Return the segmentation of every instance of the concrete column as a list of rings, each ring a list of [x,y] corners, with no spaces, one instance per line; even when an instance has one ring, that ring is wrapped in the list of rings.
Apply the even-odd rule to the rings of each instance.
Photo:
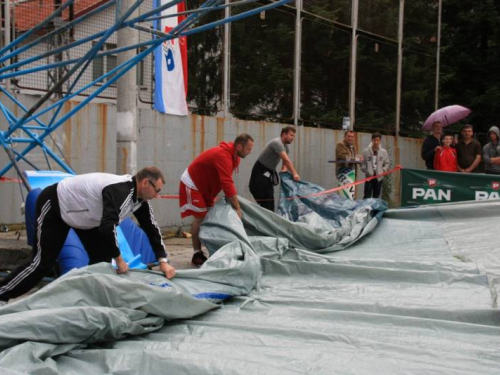
[[[116,130],[117,128],[116,147],[116,174],[135,174],[137,171],[137,142],[138,134],[137,117],[138,113],[137,108],[137,98],[136,69],[135,67],[130,70],[117,81],[117,103]],[[132,28],[128,27],[117,31],[117,47],[119,48],[138,43],[138,31]],[[118,17],[125,13],[135,2],[134,0],[118,0],[116,4],[116,15]],[[136,50],[130,50],[117,55],[117,64],[119,65],[132,58],[136,55]],[[130,17],[131,18],[138,16],[137,9]]]

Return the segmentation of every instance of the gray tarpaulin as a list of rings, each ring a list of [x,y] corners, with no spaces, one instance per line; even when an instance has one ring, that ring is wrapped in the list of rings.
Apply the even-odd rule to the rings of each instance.
[[[302,222],[311,226],[315,231],[320,232],[328,231],[334,228],[344,227],[352,221],[352,217],[368,213],[372,216],[380,216],[383,211],[387,210],[387,204],[383,200],[377,199],[355,200],[346,199],[337,194],[322,194],[325,190],[318,185],[305,181],[294,181],[290,173],[280,173],[281,185],[280,193],[281,197],[279,202],[278,211],[280,215],[294,222]]]
[[[0,309],[0,373],[72,374],[274,374],[500,374],[500,313],[497,300],[500,287],[500,201],[466,203],[387,211],[377,227],[370,213],[348,220],[348,224],[320,233],[304,224],[294,224],[242,199],[244,219],[242,224],[226,204],[218,204],[207,218],[203,234],[213,250],[222,246],[200,270],[179,271],[179,276],[170,282],[155,273],[134,272],[118,277],[108,266],[98,265],[70,273],[30,297]],[[203,295],[234,294],[219,307]]]

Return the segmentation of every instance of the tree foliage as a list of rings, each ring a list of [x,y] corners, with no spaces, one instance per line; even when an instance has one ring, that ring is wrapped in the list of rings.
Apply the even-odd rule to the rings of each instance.
[[[500,0],[443,0],[439,106],[462,104],[472,109],[473,113],[468,120],[484,133],[490,125],[499,123],[500,107]],[[230,110],[235,116],[244,119],[260,119],[285,122],[291,121],[293,112],[294,46],[295,32],[295,9],[288,7],[274,10],[231,24]],[[350,16],[350,0],[308,0],[304,2],[300,87],[301,121],[304,125],[338,127],[349,112]],[[356,84],[356,127],[368,131],[378,130],[389,134],[395,131],[397,76],[397,30],[400,0],[365,0],[360,2]],[[400,124],[402,135],[422,135],[421,125],[435,108],[438,0],[406,0],[404,9],[402,87]],[[199,111],[214,115],[220,108],[222,85],[222,29],[190,38],[189,47],[190,74],[189,99]],[[256,5],[249,5],[234,11],[242,12]],[[201,0],[188,0],[193,6]]]
[[[473,112],[468,121],[475,126],[477,131],[485,133],[490,125],[499,124],[500,110],[500,2],[495,0],[474,1],[470,0],[447,0],[443,6],[441,85],[440,105],[461,104],[470,108]]]

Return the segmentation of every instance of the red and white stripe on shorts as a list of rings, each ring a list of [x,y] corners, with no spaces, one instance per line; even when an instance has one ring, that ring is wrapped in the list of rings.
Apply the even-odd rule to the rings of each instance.
[[[193,216],[198,218],[202,218],[206,216],[208,208],[206,203],[201,194],[198,190],[192,189],[186,185],[181,181],[179,188],[179,204],[181,211],[181,218],[184,218],[188,216]]]

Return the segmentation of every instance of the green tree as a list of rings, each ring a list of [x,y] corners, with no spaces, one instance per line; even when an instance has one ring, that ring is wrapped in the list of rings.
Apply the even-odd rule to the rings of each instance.
[[[468,121],[473,124],[478,132],[486,132],[490,125],[499,124],[500,107],[500,2],[493,0],[474,1],[470,0],[446,0],[443,5],[442,53],[440,106],[455,104],[461,104],[470,108],[473,112]]]
[[[342,117],[348,115],[349,111],[348,105],[349,99],[349,67],[350,45],[350,32],[334,26],[331,22],[308,16],[303,20],[303,31],[301,65],[301,118],[306,125],[313,126],[331,127],[341,125]]]
[[[187,39],[188,47],[188,103],[192,112],[204,115],[215,115],[221,109],[222,91],[222,62],[223,40],[223,26],[218,28],[195,34]],[[205,24],[223,18],[223,12],[211,12],[201,21]],[[205,2],[201,0],[188,0],[186,5],[188,9],[197,9]]]
[[[404,26],[402,80],[401,108],[400,127],[402,135],[411,136],[422,136],[421,127],[427,117],[434,111],[437,41],[438,4],[437,0],[405,1],[405,15]]]
[[[293,92],[294,62],[293,58],[295,13],[293,9],[282,8],[273,10],[235,22],[231,26],[231,111],[235,116],[245,119],[260,119],[285,122],[291,120],[293,113]],[[244,12],[252,7],[237,7],[237,12]]]

